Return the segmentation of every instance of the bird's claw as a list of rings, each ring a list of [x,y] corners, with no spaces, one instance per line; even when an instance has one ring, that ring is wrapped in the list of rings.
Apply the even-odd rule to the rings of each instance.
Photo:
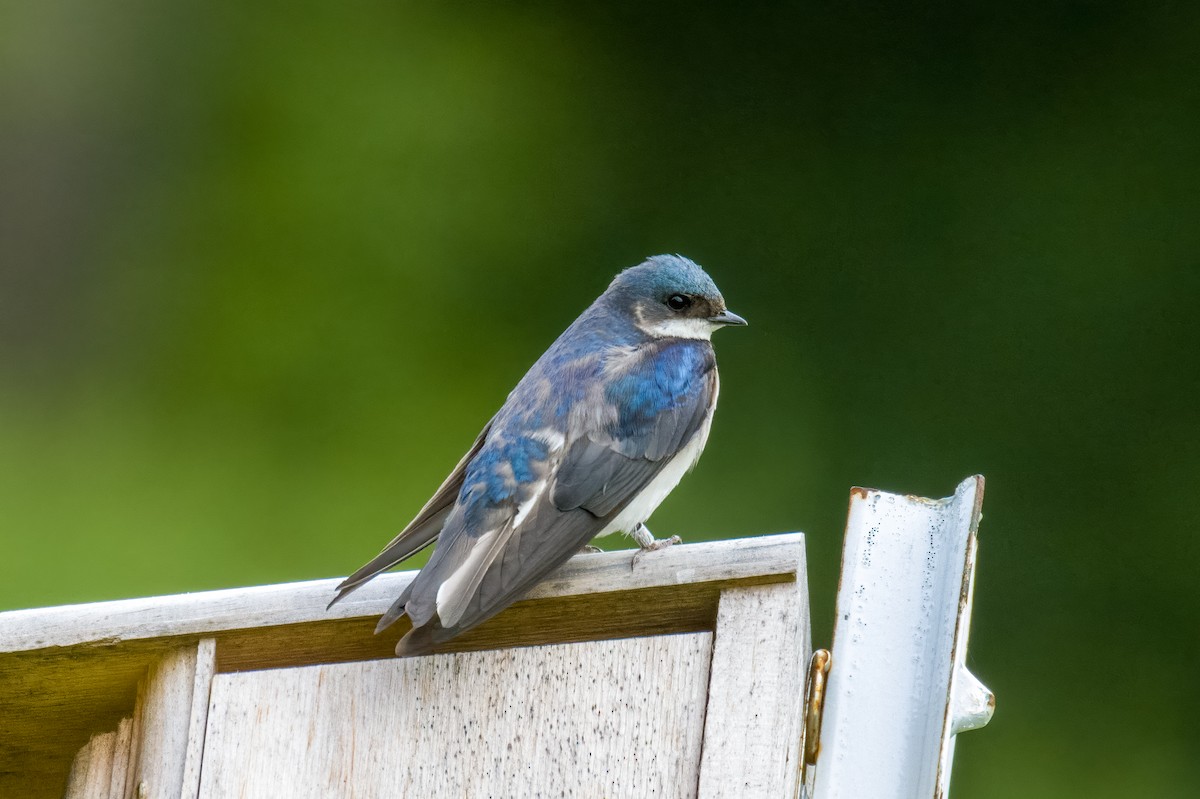
[[[581,551],[588,554],[601,553],[605,551],[601,548],[594,545],[588,544],[583,547]]]
[[[648,552],[657,551],[682,543],[680,536],[675,535],[662,539],[655,539],[643,525],[634,536],[640,548],[633,556],[631,563],[631,570],[635,567],[639,559]]]

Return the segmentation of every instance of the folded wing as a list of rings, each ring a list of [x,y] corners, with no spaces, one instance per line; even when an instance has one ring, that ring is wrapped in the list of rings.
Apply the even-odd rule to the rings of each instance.
[[[647,347],[622,378],[596,387],[587,401],[609,404],[608,414],[575,414],[571,418],[584,420],[564,435],[562,446],[548,454],[537,475],[521,492],[470,514],[457,508],[449,515],[436,555],[380,621],[380,630],[407,612],[415,627],[396,648],[399,654],[417,654],[481,622],[513,603],[602,531],[706,425],[717,388],[717,375],[711,347],[678,343]],[[689,348],[683,352],[664,351],[669,347]]]

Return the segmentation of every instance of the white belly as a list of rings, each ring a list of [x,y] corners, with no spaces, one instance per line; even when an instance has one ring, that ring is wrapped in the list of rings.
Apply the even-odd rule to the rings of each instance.
[[[694,466],[705,446],[709,433],[712,417],[712,408],[702,426],[688,443],[614,519],[598,536],[603,536],[618,532],[630,533],[649,518],[654,511],[679,483],[686,472]]]

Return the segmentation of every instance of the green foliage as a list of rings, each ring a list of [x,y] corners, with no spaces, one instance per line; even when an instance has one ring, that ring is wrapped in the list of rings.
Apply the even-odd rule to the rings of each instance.
[[[722,403],[706,457],[654,519],[654,531],[697,539],[801,529],[808,532],[817,642],[828,641],[847,491],[855,483],[940,497],[974,471],[988,475],[971,659],[1000,702],[993,725],[960,743],[955,794],[976,797],[1186,796],[1195,788],[1199,593],[1191,488],[1200,476],[1196,313],[1200,113],[1194,76],[1200,13],[1185,5],[1029,3],[982,9],[846,6],[786,8],[394,4],[334,5],[134,4],[116,8],[77,3],[8,5],[0,14],[0,345],[0,607],[13,608],[347,574],[418,510],[522,372],[619,269],[658,251],[682,251],[707,267],[750,328],[719,334]]]

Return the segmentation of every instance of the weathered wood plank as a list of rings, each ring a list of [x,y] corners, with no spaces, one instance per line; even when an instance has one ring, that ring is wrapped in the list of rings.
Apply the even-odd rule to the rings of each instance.
[[[437,653],[485,650],[510,647],[713,630],[722,583],[698,583],[622,592],[531,600],[518,603],[490,621],[436,648]],[[395,642],[410,628],[406,618],[378,636],[373,633],[377,618],[373,617],[234,631],[219,635],[218,672],[394,657]]]
[[[752,799],[756,797],[796,797],[801,765],[802,709],[806,666],[810,648],[809,611],[806,583],[802,580],[797,583],[728,589],[722,593],[716,627],[699,787],[701,799]]]
[[[133,771],[133,782],[137,795],[171,798],[178,796],[181,788],[190,719],[191,697],[197,660],[197,647],[193,645],[171,650],[151,667],[139,687],[135,725],[137,748]]]
[[[61,797],[73,755],[96,733],[111,730],[134,710],[138,682],[152,664],[173,648],[196,644],[204,637],[216,638],[217,671],[223,671],[390,657],[404,623],[378,637],[372,634],[375,620],[411,575],[386,575],[325,615],[334,580],[68,607],[0,613],[0,716],[5,721],[0,740],[0,796]],[[727,587],[794,581],[803,552],[803,537],[797,534],[679,546],[646,555],[631,569],[629,551],[578,556],[523,602],[449,644],[444,652],[633,636],[712,630],[720,592]]]
[[[186,637],[123,642],[102,646],[82,646],[0,655],[0,714],[5,724],[0,739],[0,796],[61,797],[71,758],[93,733],[114,728],[122,716],[133,713],[138,681],[158,658],[171,649],[196,638]],[[453,643],[446,649],[489,648],[573,640],[712,630],[721,584],[684,584],[654,590],[522,602]],[[223,671],[390,657],[400,630],[373,636],[374,618],[364,618],[217,633],[218,670]]]
[[[116,729],[122,718],[133,713],[138,682],[163,647],[151,650],[142,645],[129,652],[120,647],[103,649],[83,648],[0,656],[0,797],[62,797],[72,757],[94,734]]]
[[[97,645],[184,635],[200,636],[225,631],[329,620],[380,616],[415,575],[415,571],[382,575],[327,612],[325,608],[339,580],[334,579],[118,601],[15,611],[0,613],[0,654],[88,644]],[[684,583],[731,582],[754,579],[793,580],[797,553],[803,546],[803,535],[791,534],[683,545],[643,555],[632,567],[633,551],[595,553],[576,556],[529,594],[529,600],[661,587]]]
[[[130,781],[129,776],[131,768],[131,750],[133,734],[133,727],[132,718],[125,718],[120,721],[116,733],[113,762],[109,790],[107,795],[111,799],[124,799],[127,795],[127,787]]]
[[[710,633],[689,634],[220,675],[214,680],[200,796],[204,799],[229,796],[281,797],[374,796],[520,796],[691,797],[695,793],[712,639]]]
[[[139,687],[134,723],[137,746],[132,780],[134,795],[170,798],[196,796],[210,688],[215,668],[215,641],[210,638],[190,646],[182,646],[168,652],[151,667]]]
[[[117,740],[117,731],[94,735],[88,743],[79,750],[74,759],[64,795],[65,799],[109,799],[114,757]]]
[[[144,674],[137,687],[137,694],[132,715],[130,719],[130,742],[127,767],[125,771],[125,783],[122,789],[122,796],[126,799],[141,799],[137,794],[137,786],[138,764],[141,753],[143,719],[147,705],[142,698],[146,676]],[[148,667],[147,674],[164,657],[170,654],[170,650],[166,650]]]
[[[125,718],[120,721],[116,730],[96,735],[78,751],[73,762],[63,795],[64,799],[125,799],[136,794],[135,786],[130,772],[131,750],[133,739],[133,718]]]
[[[193,681],[183,776],[180,793],[180,799],[194,799],[198,797],[212,681],[215,675],[216,661],[216,641],[212,638],[201,639],[197,647],[197,660]]]

